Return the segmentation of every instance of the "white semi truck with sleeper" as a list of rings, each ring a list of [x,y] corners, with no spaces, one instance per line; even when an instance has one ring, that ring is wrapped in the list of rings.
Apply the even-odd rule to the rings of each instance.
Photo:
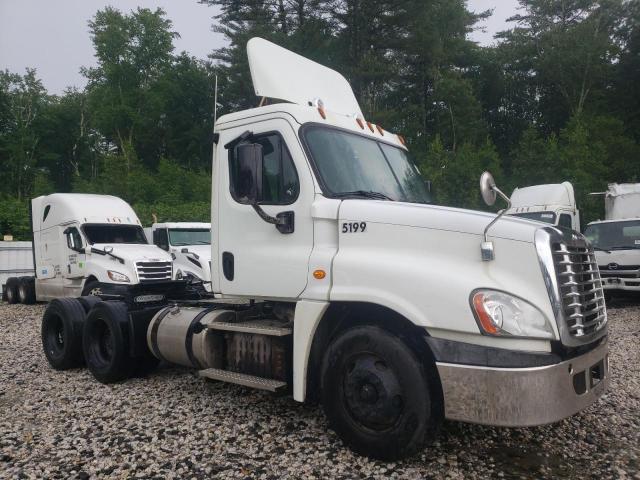
[[[393,459],[409,455],[434,439],[443,418],[499,426],[529,426],[556,422],[593,404],[605,391],[609,382],[606,309],[593,250],[581,233],[519,218],[433,205],[429,192],[401,137],[365,120],[348,82],[340,74],[257,37],[246,46],[259,107],[226,115],[215,122],[211,218],[212,290],[218,298],[205,301],[170,299],[166,307],[138,308],[124,301],[101,301],[85,315],[76,305],[53,302],[43,316],[43,347],[52,367],[64,368],[84,362],[97,380],[109,383],[148,371],[158,359],[196,369],[202,377],[271,391],[288,390],[296,401],[321,401],[331,426],[349,447],[372,458]],[[491,205],[500,191],[487,173],[480,184],[483,196]]]
[[[585,234],[593,244],[603,283],[603,287],[608,295],[623,292],[640,293],[640,183],[632,184],[612,184],[608,185],[608,191],[603,194],[605,198],[605,220],[594,221],[588,224],[585,230]]]
[[[174,278],[180,280],[186,279],[191,283],[200,285],[207,292],[211,292],[211,224],[200,222],[166,222],[162,223],[154,223],[151,227],[145,228],[145,233],[149,242],[170,253],[173,259],[173,266]]]
[[[560,184],[544,184],[518,188],[514,189],[510,199],[510,205],[505,214],[539,221],[564,228],[572,229],[578,232],[580,231],[580,216],[576,204],[573,185],[566,181]]]
[[[88,194],[57,193],[34,198],[31,203],[31,219],[33,235],[33,251],[35,275],[8,279],[6,296],[9,303],[33,303],[37,301],[49,301],[56,298],[96,295],[120,297],[125,294],[136,294],[151,293],[157,295],[164,289],[173,287],[172,276],[172,259],[169,253],[153,245],[148,244],[139,220],[131,206],[121,199],[113,196]]]

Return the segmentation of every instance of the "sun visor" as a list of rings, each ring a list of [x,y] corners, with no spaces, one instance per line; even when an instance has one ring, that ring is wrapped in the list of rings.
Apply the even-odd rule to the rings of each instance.
[[[349,83],[342,75],[333,70],[292,52],[264,39],[255,37],[247,42],[247,53],[254,89],[257,96],[282,100],[301,105],[308,105],[316,99],[321,99],[326,109],[333,112],[348,115],[362,116],[361,110]]]

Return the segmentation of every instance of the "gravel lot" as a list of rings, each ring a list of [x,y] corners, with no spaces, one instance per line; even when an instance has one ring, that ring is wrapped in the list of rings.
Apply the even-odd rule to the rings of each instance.
[[[0,478],[207,478],[212,477],[305,478],[595,478],[640,478],[640,306],[623,306],[609,309],[612,377],[610,392],[587,410],[556,425],[525,429],[500,429],[446,421],[439,441],[421,454],[400,463],[383,463],[356,456],[343,446],[337,436],[326,429],[326,422],[319,407],[296,404],[293,400],[226,384],[203,381],[190,371],[166,366],[149,377],[109,386],[97,384],[86,370],[56,372],[49,367],[41,351],[39,320],[45,307],[2,304],[0,308]]]

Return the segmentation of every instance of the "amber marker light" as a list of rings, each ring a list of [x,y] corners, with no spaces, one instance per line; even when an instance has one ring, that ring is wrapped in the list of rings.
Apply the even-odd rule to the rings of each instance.
[[[364,130],[364,121],[360,118],[356,118],[356,120],[357,124],[361,127],[360,128]]]
[[[325,271],[321,269],[318,269],[313,272],[313,274],[314,278],[320,280],[324,279],[326,277],[326,273]]]
[[[378,131],[381,135],[382,136],[384,136],[384,130],[378,125],[376,125],[376,127]]]
[[[367,125],[372,133],[374,133],[375,132],[373,124],[371,122],[367,122]]]
[[[500,333],[499,329],[492,320],[490,315],[486,310],[484,303],[485,295],[479,292],[473,296],[473,305],[480,323],[485,332],[489,334],[495,335]]]
[[[321,117],[326,120],[326,113],[323,107],[318,107],[318,111]]]

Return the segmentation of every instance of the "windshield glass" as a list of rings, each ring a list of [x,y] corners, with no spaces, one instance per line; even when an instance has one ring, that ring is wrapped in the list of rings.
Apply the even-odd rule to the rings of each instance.
[[[322,181],[325,192],[328,196],[338,196],[352,192],[376,192],[394,200],[416,203],[430,203],[431,199],[427,187],[416,166],[411,161],[404,150],[358,135],[335,129],[320,127],[309,127],[304,132],[304,136],[314,162]]]
[[[195,229],[177,228],[175,229],[169,229],[169,241],[172,246],[180,246],[204,244],[211,244],[211,233],[209,229]]]
[[[133,225],[94,224],[93,224],[84,224],[83,230],[90,244],[98,243],[99,244],[105,243],[122,244],[146,244],[147,242],[143,229],[139,226]]]
[[[624,249],[640,249],[640,220],[633,220],[635,221],[611,222],[588,225],[585,230],[585,236],[591,241],[593,245],[600,248],[609,250]]]
[[[552,212],[527,212],[523,213],[517,213],[512,215],[533,220],[551,224],[555,224],[556,218],[556,214]]]

